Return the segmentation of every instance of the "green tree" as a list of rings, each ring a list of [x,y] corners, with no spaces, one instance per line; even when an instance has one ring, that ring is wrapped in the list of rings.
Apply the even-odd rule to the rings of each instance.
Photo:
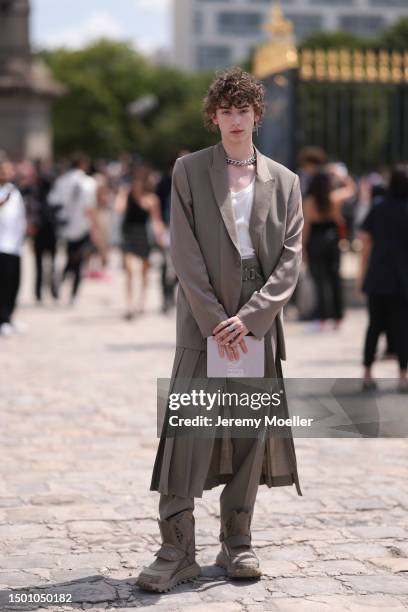
[[[317,32],[310,35],[304,39],[300,45],[300,48],[313,49],[336,49],[340,48],[355,49],[364,49],[368,48],[375,49],[385,49],[398,51],[402,52],[408,50],[408,18],[402,18],[375,36],[369,37],[358,36],[348,32],[343,31],[327,32]]]
[[[333,32],[317,32],[310,35],[304,39],[300,45],[300,48],[311,49],[324,49],[322,50],[347,48],[348,49],[359,49],[364,47],[367,43],[367,39],[356,36],[353,34],[343,31],[337,31]]]
[[[408,50],[408,18],[402,18],[391,26],[380,35],[377,43],[378,47],[403,52]]]
[[[113,158],[124,150],[136,153],[152,163],[163,167],[183,149],[195,149],[214,143],[214,136],[205,131],[201,117],[201,103],[210,79],[208,74],[188,74],[173,68],[156,66],[133,49],[129,43],[101,40],[79,50],[59,49],[40,53],[41,59],[47,63],[56,79],[66,86],[67,94],[56,101],[53,110],[54,148],[58,158],[80,149],[94,157]],[[153,95],[157,101],[156,107],[141,117],[131,116],[128,110],[129,104],[146,95]]]

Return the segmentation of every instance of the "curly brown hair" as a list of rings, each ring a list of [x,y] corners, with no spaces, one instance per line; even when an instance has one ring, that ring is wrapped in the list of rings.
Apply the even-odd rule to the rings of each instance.
[[[265,110],[265,89],[262,83],[249,73],[238,67],[235,67],[216,74],[215,80],[211,83],[204,99],[203,106],[204,123],[206,128],[211,131],[216,131],[217,126],[212,122],[218,108],[222,106],[229,107],[234,106],[238,108],[249,104],[253,106],[255,112],[259,117],[258,125],[262,118]]]

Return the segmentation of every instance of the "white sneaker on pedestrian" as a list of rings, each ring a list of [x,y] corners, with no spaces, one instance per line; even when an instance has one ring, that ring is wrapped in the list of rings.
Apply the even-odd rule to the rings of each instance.
[[[9,337],[13,335],[14,335],[15,331],[13,327],[10,323],[2,323],[0,327],[0,335],[5,337]]]

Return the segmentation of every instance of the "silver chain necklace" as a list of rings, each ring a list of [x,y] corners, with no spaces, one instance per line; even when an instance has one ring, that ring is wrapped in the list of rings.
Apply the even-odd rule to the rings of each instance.
[[[226,163],[230,165],[241,167],[250,165],[255,164],[256,160],[256,156],[255,151],[254,151],[253,155],[249,158],[245,160],[235,160],[226,156]]]

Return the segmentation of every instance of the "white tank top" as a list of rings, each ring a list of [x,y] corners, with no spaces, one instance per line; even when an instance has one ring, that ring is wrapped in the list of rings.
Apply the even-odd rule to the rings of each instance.
[[[231,190],[232,207],[235,220],[241,256],[243,259],[255,256],[255,252],[249,232],[249,222],[253,205],[255,177],[248,186],[238,192],[234,192]]]

